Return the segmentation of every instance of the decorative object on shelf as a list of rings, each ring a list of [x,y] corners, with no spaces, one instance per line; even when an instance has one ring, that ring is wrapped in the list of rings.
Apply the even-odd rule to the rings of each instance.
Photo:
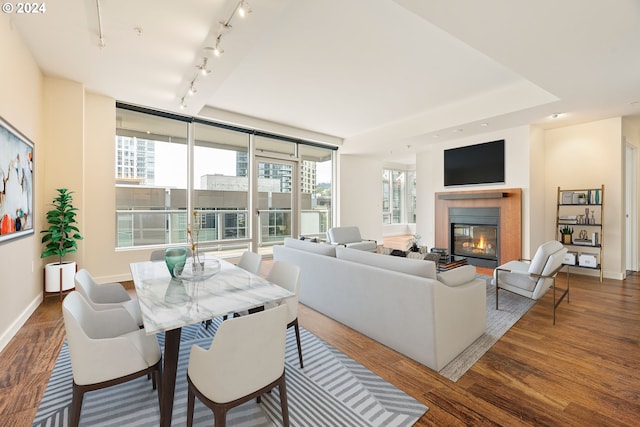
[[[184,266],[187,258],[187,249],[184,247],[170,247],[165,250],[165,262],[170,274],[172,278],[175,278],[175,274],[174,272],[176,265],[181,264]]]
[[[560,229],[560,231],[562,238],[562,243],[565,244],[571,244],[572,242],[572,235],[574,230],[568,226],[566,225]]]
[[[581,204],[586,204],[587,202],[586,194],[584,193],[578,193],[578,203]]]
[[[47,212],[46,217],[49,227],[41,232],[43,236],[41,242],[46,245],[41,254],[41,259],[54,256],[58,257],[58,261],[45,265],[45,275],[44,292],[60,292],[60,298],[63,291],[75,288],[74,276],[77,269],[75,261],[65,262],[64,258],[67,254],[76,253],[78,248],[77,241],[83,239],[77,227],[76,214],[78,209],[73,206],[73,192],[63,188],[58,188],[58,196],[54,198],[51,204],[53,208]]]

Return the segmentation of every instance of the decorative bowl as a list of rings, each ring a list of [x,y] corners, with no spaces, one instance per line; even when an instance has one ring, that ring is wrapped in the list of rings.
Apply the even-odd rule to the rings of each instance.
[[[180,279],[190,281],[203,281],[212,277],[220,271],[220,262],[215,259],[202,259],[198,262],[196,262],[192,259],[188,259],[185,263],[179,263],[174,268],[174,276]]]

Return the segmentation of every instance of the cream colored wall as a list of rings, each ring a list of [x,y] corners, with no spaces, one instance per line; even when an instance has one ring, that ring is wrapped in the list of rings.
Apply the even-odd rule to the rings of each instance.
[[[42,296],[42,280],[39,231],[42,227],[41,213],[43,209],[42,186],[41,176],[44,174],[46,143],[42,129],[43,119],[43,78],[39,68],[15,29],[11,26],[10,15],[0,14],[0,56],[2,60],[0,71],[0,115],[34,143],[34,175],[35,179],[34,198],[34,234],[0,243],[0,321],[0,351],[5,346],[40,303]]]
[[[622,119],[623,142],[632,146],[635,147],[635,157],[636,165],[640,166],[640,116],[636,116],[632,117],[626,117]],[[636,225],[637,235],[635,236],[636,242],[640,241],[640,197],[636,196],[637,203],[635,209],[638,214],[638,222]],[[640,264],[640,254],[636,253],[635,265],[625,266],[627,270],[632,267],[635,268]],[[640,172],[637,175],[636,189],[640,189]],[[624,224],[626,234],[631,233],[626,228],[626,220]],[[625,212],[632,210],[630,208],[625,210]],[[626,257],[626,247],[625,249],[625,259]],[[624,146],[622,150],[626,150]]]
[[[338,181],[340,185],[338,191],[338,225],[358,225],[363,238],[372,239],[382,242],[383,238],[382,225],[382,186],[381,181],[383,165],[382,161],[361,156],[345,155],[340,155],[338,162]]]
[[[545,198],[547,225],[545,235],[547,239],[556,238],[555,221],[557,197],[557,187],[569,189],[596,188],[605,184],[604,211],[605,215],[603,237],[604,252],[603,263],[603,275],[608,278],[623,279],[623,268],[624,240],[622,235],[624,222],[623,199],[623,163],[624,149],[622,141],[622,119],[618,117],[594,122],[545,131],[546,180]],[[581,274],[598,274],[582,268]]]

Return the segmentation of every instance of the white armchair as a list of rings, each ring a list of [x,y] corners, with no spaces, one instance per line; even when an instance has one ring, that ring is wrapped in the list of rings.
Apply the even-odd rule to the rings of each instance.
[[[86,269],[82,269],[77,272],[75,277],[76,289],[92,307],[95,310],[104,310],[123,307],[131,316],[139,326],[143,326],[143,321],[139,303],[136,299],[132,299],[122,284],[118,283],[114,283],[98,284]]]
[[[161,355],[159,346],[155,335],[147,335],[144,329],[139,329],[137,324],[122,307],[97,311],[92,308],[79,292],[75,291],[65,297],[62,305],[64,321],[71,362],[73,381],[72,409],[70,416],[70,426],[78,426],[84,393],[122,383],[144,375],[153,375],[153,386],[158,388],[158,393],[160,397],[160,383]]]
[[[327,235],[329,242],[333,245],[340,245],[355,249],[363,250],[371,252],[377,252],[377,243],[375,240],[363,239],[357,226],[345,226],[343,227],[334,227],[328,230]]]
[[[559,270],[563,267],[562,263],[567,250],[560,242],[553,240],[540,245],[531,261],[522,260],[518,261],[510,261],[500,266],[494,270],[493,282],[496,286],[496,309],[498,309],[499,288],[536,300],[545,295],[549,288],[553,287],[553,322],[555,325],[556,309],[565,296],[569,303],[569,282],[567,274],[567,289],[560,289],[561,293],[559,299],[556,298],[556,291],[555,280]]]

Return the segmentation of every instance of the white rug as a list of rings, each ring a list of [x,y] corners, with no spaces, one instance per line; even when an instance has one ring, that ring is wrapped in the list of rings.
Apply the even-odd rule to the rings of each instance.
[[[443,376],[455,382],[470,368],[534,305],[535,301],[525,297],[506,291],[500,291],[500,297],[499,310],[495,310],[495,286],[490,284],[491,277],[487,276],[477,276],[487,280],[487,300],[486,304],[487,314],[487,327],[485,333],[475,341],[466,349],[439,372]]]

